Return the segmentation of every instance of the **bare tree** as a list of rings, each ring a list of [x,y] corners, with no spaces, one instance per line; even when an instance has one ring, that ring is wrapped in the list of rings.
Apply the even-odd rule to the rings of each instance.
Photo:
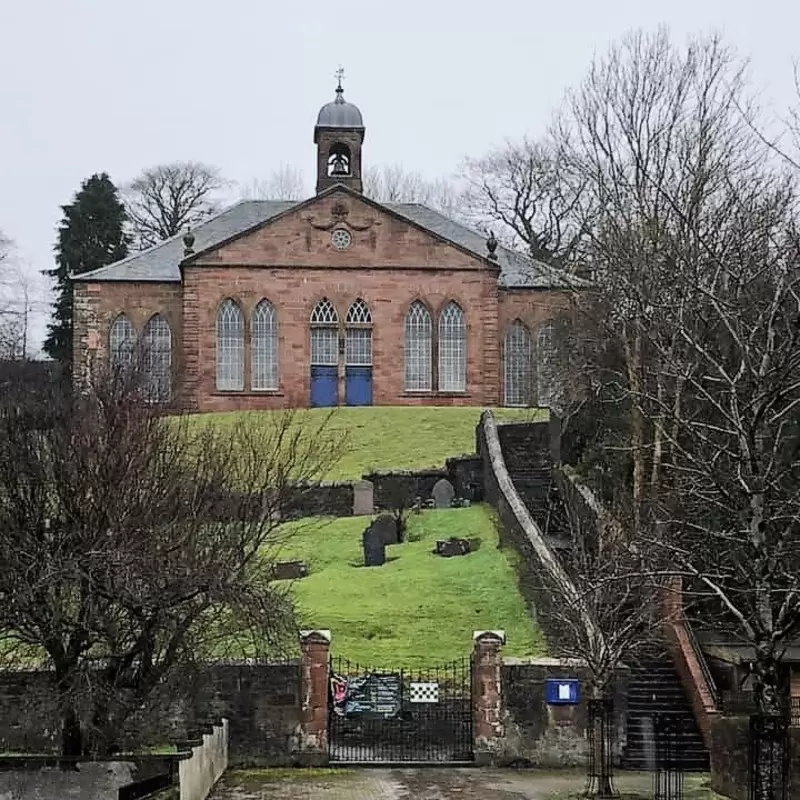
[[[635,34],[594,66],[582,88],[571,96],[570,127],[560,129],[571,166],[584,176],[600,215],[590,230],[589,251],[601,302],[592,307],[600,330],[616,345],[620,366],[599,365],[598,380],[613,387],[629,418],[629,447],[632,463],[632,532],[648,538],[649,571],[685,575],[689,587],[714,599],[713,625],[754,648],[756,697],[762,713],[778,712],[777,666],[784,648],[800,628],[800,555],[796,542],[800,522],[797,419],[800,408],[800,258],[794,179],[773,165],[767,144],[759,137],[746,91],[742,64],[715,38],[697,40],[678,51],[662,33],[652,37]]]
[[[290,598],[270,581],[275,551],[284,535],[280,520],[302,493],[313,492],[341,452],[341,440],[326,424],[290,411],[223,428],[180,416],[166,418],[147,400],[136,372],[125,369],[102,380],[97,376],[72,402],[8,387],[0,399],[0,546],[5,554],[0,571],[0,651],[14,666],[30,666],[35,658],[51,668],[62,715],[62,754],[109,753],[119,744],[124,721],[162,686],[175,686],[182,669],[194,663],[221,657],[259,657],[286,647],[295,630]]]
[[[26,266],[16,254],[13,243],[0,232],[0,360],[10,360],[25,359],[30,356],[31,327],[36,317],[45,315],[48,311],[47,295],[42,276]]]
[[[453,218],[462,216],[462,204],[459,190],[456,182],[446,179],[428,180],[419,172],[409,171],[399,164],[391,164],[368,168],[363,174],[363,189],[365,195],[380,202],[389,203],[415,203],[427,206]]]
[[[586,177],[564,171],[559,151],[549,142],[524,139],[518,143],[509,142],[479,159],[466,159],[462,167],[462,176],[465,182],[464,204],[472,221],[484,229],[499,225],[500,238],[510,247],[525,250],[532,258],[561,267],[578,258],[588,215],[578,213]]]
[[[134,245],[139,249],[144,249],[178,234],[187,226],[195,226],[219,210],[218,193],[228,185],[218,169],[199,162],[187,161],[160,165],[146,169],[123,189],[123,196],[131,228]]]
[[[698,247],[696,230],[723,232],[732,207],[726,181],[764,153],[741,111],[749,106],[743,64],[715,37],[693,39],[683,49],[673,45],[665,30],[652,35],[632,33],[594,63],[580,88],[569,95],[567,106],[553,129],[563,166],[583,187],[577,211],[585,216],[586,258],[602,302],[591,301],[600,337],[616,343],[622,358],[620,373],[602,375],[603,382],[617,386],[619,400],[629,407],[633,526],[640,527],[642,508],[661,482],[663,461],[668,457],[661,408],[681,403],[682,383],[659,384],[658,352],[649,348],[646,332],[657,330],[668,337],[672,304],[680,300],[680,266]],[[656,407],[649,402],[651,396],[661,397]]]
[[[590,719],[590,745],[593,749],[587,785],[588,796],[602,798],[615,797],[612,777],[613,739],[606,734],[614,723],[613,692],[620,665],[633,666],[652,653],[663,618],[661,607],[661,584],[644,558],[642,542],[633,541],[617,520],[602,507],[588,488],[566,469],[559,480],[559,493],[564,501],[564,524],[570,535],[570,548],[562,554],[562,563],[574,588],[568,593],[554,581],[544,589],[552,595],[547,612],[551,629],[560,631],[556,645],[559,656],[579,660],[585,663],[591,677],[591,700],[594,705]],[[562,515],[551,504],[545,529]]]
[[[301,170],[290,165],[282,164],[266,179],[256,179],[245,185],[239,187],[239,194],[241,199],[250,200],[275,200],[300,201],[307,195],[304,176]]]

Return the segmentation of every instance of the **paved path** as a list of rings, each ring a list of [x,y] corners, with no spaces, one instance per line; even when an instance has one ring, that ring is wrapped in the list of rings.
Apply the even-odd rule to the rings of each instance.
[[[405,769],[372,769],[345,771],[338,774],[331,771],[276,770],[231,772],[224,776],[209,800],[456,800],[549,800],[578,792],[584,787],[585,777],[581,772],[551,772],[496,770],[471,768],[409,768]],[[643,797],[650,797],[651,776],[646,774],[628,774],[618,777],[617,788],[630,792],[641,791]]]

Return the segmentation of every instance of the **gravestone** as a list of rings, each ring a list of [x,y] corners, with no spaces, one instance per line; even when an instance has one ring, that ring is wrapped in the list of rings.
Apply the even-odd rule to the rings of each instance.
[[[386,559],[385,552],[385,545],[380,533],[375,531],[372,526],[365,529],[362,538],[362,542],[364,553],[364,563],[367,567],[384,565]]]
[[[371,527],[378,537],[379,536],[385,545],[398,544],[397,522],[393,516],[389,514],[381,514],[372,522]]]
[[[308,576],[308,569],[306,563],[302,561],[288,561],[286,562],[277,562],[273,565],[272,574],[274,580],[299,579]]]
[[[374,503],[374,488],[372,482],[366,480],[358,481],[353,484],[353,516],[369,515],[373,513]]]
[[[436,508],[450,508],[453,502],[455,495],[455,491],[451,483],[447,479],[442,478],[433,486],[432,495],[434,502]]]
[[[440,556],[444,557],[461,556],[470,553],[470,544],[468,540],[451,537],[450,539],[442,541],[437,541],[435,553]]]

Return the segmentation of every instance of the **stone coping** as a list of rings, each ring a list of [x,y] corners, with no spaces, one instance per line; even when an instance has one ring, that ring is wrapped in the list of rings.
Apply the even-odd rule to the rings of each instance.
[[[587,662],[583,659],[575,658],[535,657],[515,657],[505,656],[501,659],[504,666],[522,666],[527,665],[549,667],[563,667],[588,668]],[[628,665],[621,663],[614,669],[626,671],[630,669]]]

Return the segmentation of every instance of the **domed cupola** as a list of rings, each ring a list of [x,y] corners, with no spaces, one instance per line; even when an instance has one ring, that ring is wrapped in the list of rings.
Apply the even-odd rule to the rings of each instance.
[[[344,184],[357,191],[362,192],[361,167],[361,149],[365,134],[365,129],[361,113],[357,106],[345,100],[342,84],[343,70],[337,72],[338,82],[335,99],[321,107],[314,131],[314,140],[318,150],[318,164],[317,193],[335,184]]]

